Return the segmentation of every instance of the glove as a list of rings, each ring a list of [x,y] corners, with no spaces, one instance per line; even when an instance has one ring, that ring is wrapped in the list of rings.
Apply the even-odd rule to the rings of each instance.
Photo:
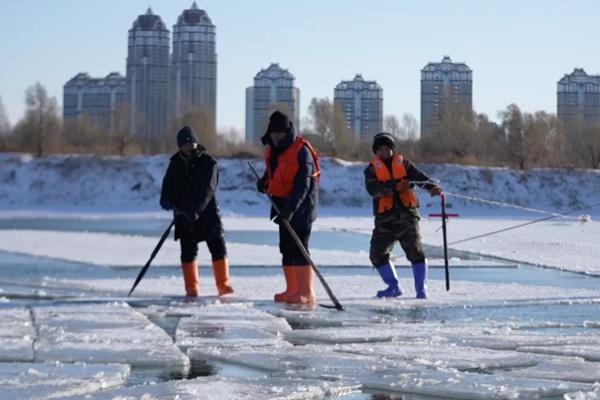
[[[160,202],[160,204],[161,208],[168,211],[173,209],[173,206],[171,202],[165,199],[161,199]]]
[[[394,188],[395,190],[396,191],[401,193],[406,192],[410,190],[410,183],[408,179],[406,178],[397,182]]]
[[[433,197],[436,196],[440,196],[442,193],[443,192],[441,188],[437,186],[433,186],[429,191],[431,196]]]
[[[268,186],[268,184],[267,179],[265,179],[264,177],[257,180],[256,187],[259,193],[266,193]]]

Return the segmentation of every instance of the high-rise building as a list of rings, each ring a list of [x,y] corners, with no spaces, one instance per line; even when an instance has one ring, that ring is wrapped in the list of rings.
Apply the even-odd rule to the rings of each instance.
[[[149,8],[145,14],[137,17],[129,31],[127,65],[127,99],[131,112],[131,129],[134,134],[149,137],[163,135],[166,131],[168,116],[169,72],[170,63],[169,44],[169,32],[160,17]]]
[[[464,63],[453,63],[449,56],[444,56],[441,62],[430,62],[421,71],[421,137],[435,133],[445,113],[456,113],[468,116],[472,115],[472,70]]]
[[[383,121],[383,90],[379,84],[375,81],[365,81],[361,75],[357,74],[352,81],[342,81],[335,87],[334,94],[334,106],[339,107],[343,112],[345,116],[348,129],[361,139],[369,139],[382,131]]]
[[[126,93],[126,78],[117,72],[112,72],[104,78],[92,78],[86,73],[79,73],[65,84],[63,88],[63,116],[65,121],[72,120],[79,120],[82,118],[88,118],[90,122],[109,131],[113,131],[115,127],[115,117],[117,112],[117,108],[125,103]]]
[[[587,126],[600,124],[600,75],[589,75],[581,68],[575,68],[571,74],[567,74],[557,82],[557,116],[562,123],[567,126]]]
[[[173,28],[173,43],[171,77],[172,85],[172,115],[177,117],[187,112],[202,112],[210,118],[214,129],[216,121],[217,75],[216,35],[215,27],[205,11],[198,8],[195,1],[190,9],[184,10],[178,19],[177,23]]]
[[[282,68],[276,63],[272,63],[267,69],[263,69],[254,77],[254,85],[246,89],[246,141],[249,143],[258,143],[267,126],[270,113],[276,110],[285,112],[292,120],[296,127],[298,127],[299,115],[299,103],[300,93],[298,88],[294,87],[294,77],[289,71]]]

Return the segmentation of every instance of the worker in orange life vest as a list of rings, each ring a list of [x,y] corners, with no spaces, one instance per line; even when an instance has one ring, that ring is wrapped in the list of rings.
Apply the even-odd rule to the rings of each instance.
[[[287,219],[307,250],[313,222],[316,218],[318,199],[318,180],[320,172],[318,155],[308,141],[297,135],[293,124],[286,114],[276,110],[270,117],[268,128],[261,139],[265,149],[264,157],[267,171],[257,183],[258,191],[268,193],[281,212],[279,216],[275,210],[271,207],[271,217],[279,226],[279,244],[286,283],[286,290],[274,296],[274,301],[296,304],[315,304],[315,275],[309,262],[303,255],[284,225],[280,223],[282,218]]]
[[[428,191],[433,196],[442,194],[442,190],[427,176],[401,155],[395,153],[395,139],[388,133],[379,133],[374,138],[372,148],[375,156],[364,171],[367,190],[373,199],[373,210],[375,217],[375,224],[370,243],[370,260],[388,288],[377,292],[377,298],[399,297],[403,292],[399,285],[396,270],[390,259],[390,255],[396,241],[399,241],[408,259],[412,265],[416,298],[426,299],[427,260],[422,246],[419,228],[418,198],[413,189],[415,184]]]

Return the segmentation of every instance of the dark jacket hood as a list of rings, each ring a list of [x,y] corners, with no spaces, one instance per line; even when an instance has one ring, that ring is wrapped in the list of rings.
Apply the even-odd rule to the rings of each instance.
[[[270,136],[268,132],[264,134],[261,138],[261,143],[264,145],[270,145],[276,152],[280,152],[288,148],[295,140],[297,136],[295,126],[290,121],[290,128],[286,135],[284,139],[279,142],[277,146],[274,145]]]

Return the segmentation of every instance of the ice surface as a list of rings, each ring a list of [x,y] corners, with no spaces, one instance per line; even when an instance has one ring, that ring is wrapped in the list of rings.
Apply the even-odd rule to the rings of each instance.
[[[33,307],[34,321],[38,325],[39,337],[34,346],[36,360],[70,362],[83,361],[97,363],[122,362],[138,367],[160,367],[173,371],[183,372],[188,368],[189,360],[173,343],[170,337],[161,329],[152,323],[147,318],[124,303],[101,303],[85,305],[60,305]]]
[[[144,265],[156,244],[156,238],[143,236],[102,233],[25,230],[0,230],[0,250],[27,254],[31,255],[104,266],[125,267]],[[227,248],[230,265],[259,266],[280,266],[282,261],[278,246],[261,245],[227,242]],[[365,266],[370,265],[365,248],[356,252],[313,249],[310,254],[319,265],[352,265]],[[153,266],[174,266],[178,264],[180,250],[179,243],[172,240],[167,240],[153,262]],[[211,265],[212,261],[208,252],[199,252],[198,262],[202,265]]]
[[[283,319],[249,307],[245,305],[211,305],[194,310],[194,316],[181,319],[177,328],[176,335],[177,345],[183,348],[198,347],[216,347],[221,348],[255,346],[284,346],[289,344],[281,339],[281,333],[291,331],[289,324]]]
[[[566,393],[580,391],[590,391],[594,389],[594,385],[551,380],[522,378],[503,375],[450,372],[428,370],[417,374],[396,374],[382,375],[377,380],[363,382],[365,387],[372,390],[383,390],[391,392],[406,393],[432,396],[436,398],[453,399],[505,399],[509,400],[538,398],[543,397],[559,397]]]
[[[0,308],[0,361],[33,361],[33,341],[36,335],[32,324],[31,315],[28,309],[22,308]]]
[[[456,369],[462,371],[491,371],[499,369],[509,369],[536,366],[542,358],[526,354],[508,351],[497,351],[444,344],[434,341],[416,341],[411,343],[380,343],[376,345],[366,344],[354,344],[337,346],[338,350],[342,352],[371,355],[381,359],[399,360],[434,369]]]
[[[281,348],[269,347],[246,349],[190,349],[189,354],[192,359],[210,362],[222,362],[239,365],[261,371],[268,372],[269,376],[288,377],[298,377],[331,381],[337,380],[349,383],[357,384],[366,379],[374,379],[379,375],[392,368],[396,371],[415,371],[419,368],[400,360],[383,360],[379,357],[364,354],[345,354],[336,347],[332,346],[309,346],[285,347]]]
[[[600,338],[594,337],[595,343],[591,344],[566,345],[552,346],[522,346],[517,349],[520,351],[533,353],[555,355],[580,357],[586,360],[596,362],[600,361]]]
[[[62,399],[72,396],[80,396],[120,386],[126,381],[130,372],[130,366],[121,364],[87,364],[83,363],[69,364],[55,363],[51,364],[39,363],[0,363],[0,399],[30,399],[34,400],[57,399]]]
[[[96,393],[90,396],[86,396],[85,399],[102,400],[201,400],[208,399],[231,400],[254,400],[258,399],[273,400],[288,400],[321,399],[330,396],[334,398],[340,395],[355,392],[358,388],[337,382],[330,382],[317,380],[286,378],[239,378],[217,377],[203,377],[190,380],[178,381],[118,389],[104,393]]]
[[[592,362],[587,362],[579,358],[563,357],[556,357],[544,361],[532,367],[521,369],[515,369],[507,372],[508,375],[530,378],[560,380],[576,382],[593,383],[600,382],[600,364]]]
[[[600,398],[600,387],[594,389],[594,391],[569,393],[564,395],[564,400],[599,400]]]

